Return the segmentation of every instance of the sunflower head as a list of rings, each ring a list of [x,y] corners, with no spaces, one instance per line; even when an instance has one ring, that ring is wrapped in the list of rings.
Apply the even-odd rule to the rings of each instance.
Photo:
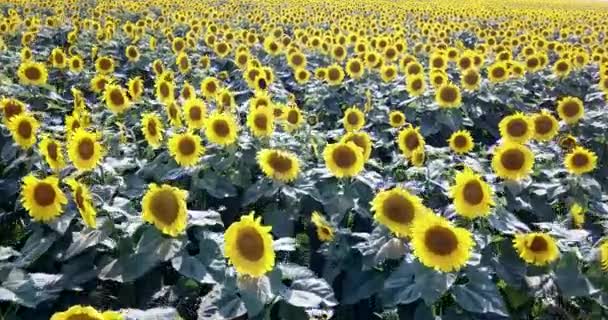
[[[40,126],[38,121],[31,115],[27,113],[21,113],[21,114],[11,117],[8,127],[14,140],[20,147],[24,149],[28,149],[33,146],[36,142],[38,129]]]
[[[225,113],[213,112],[206,121],[205,126],[205,134],[210,142],[225,146],[230,145],[236,142],[238,135],[238,126],[235,118],[231,114]]]
[[[387,65],[386,64],[381,67],[380,71],[380,75],[383,82],[388,83],[392,81],[396,78],[398,74],[396,66],[391,64]]]
[[[275,255],[272,236],[270,233],[271,227],[261,225],[261,217],[255,218],[253,212],[248,215],[242,216],[240,221],[234,223],[229,226],[225,233],[225,254],[238,273],[242,275],[246,275],[258,278],[274,268],[275,260]]]
[[[566,59],[559,59],[554,63],[553,68],[553,73],[558,76],[558,77],[563,78],[569,75],[572,69],[572,67],[570,61]]]
[[[412,224],[418,219],[424,219],[427,208],[423,206],[422,201],[418,196],[413,195],[403,188],[397,187],[392,189],[381,191],[373,198],[371,210],[375,212],[374,219],[386,227],[392,232],[402,237],[409,236],[411,231]]]
[[[344,79],[344,72],[341,66],[337,64],[332,64],[326,68],[326,81],[332,86],[336,86],[341,85]]]
[[[93,204],[92,200],[92,196],[87,186],[79,182],[74,179],[68,179],[66,182],[70,187],[72,191],[72,197],[86,226],[90,228],[96,228],[96,210]]]
[[[466,89],[472,91],[476,90],[480,87],[481,77],[479,73],[476,69],[468,69],[462,73],[461,78],[461,86]]]
[[[63,212],[63,206],[67,203],[67,199],[59,187],[59,182],[58,177],[50,176],[40,180],[31,174],[23,178],[23,184],[21,190],[21,200],[23,207],[27,210],[29,215],[35,220],[44,222],[53,220]]]
[[[499,126],[500,133],[502,138],[506,140],[521,144],[525,143],[533,136],[534,132],[534,124],[529,117],[521,113],[517,113],[505,117],[500,121]]]
[[[92,91],[99,94],[105,91],[105,87],[108,85],[113,83],[114,81],[112,78],[106,75],[102,74],[97,74],[91,79],[90,84],[91,91]]]
[[[113,113],[118,114],[122,113],[128,109],[131,103],[128,97],[125,89],[118,85],[113,84],[109,84],[105,86],[104,95],[103,93],[105,103],[108,107]]]
[[[114,72],[115,64],[114,65],[114,60],[109,56],[102,56],[98,58],[97,58],[95,62],[95,67],[97,72],[101,74],[110,74]]]
[[[358,58],[352,58],[347,62],[346,67],[346,72],[349,76],[350,77],[354,79],[360,79],[363,75],[365,71],[365,67],[363,61],[362,61]]]
[[[456,174],[455,183],[450,189],[450,197],[454,200],[455,211],[459,214],[467,218],[485,217],[490,214],[491,208],[494,204],[493,197],[493,191],[489,184],[482,180],[480,176],[475,174],[470,168],[466,167],[463,171]]]
[[[250,129],[253,135],[257,137],[267,137],[271,136],[274,131],[274,112],[273,108],[264,106],[263,107],[251,108],[247,117],[247,125]]]
[[[139,101],[141,98],[144,92],[144,83],[140,76],[132,78],[127,82],[128,93],[131,101]]]
[[[442,85],[437,88],[435,96],[435,100],[440,107],[447,108],[455,108],[460,106],[462,101],[460,89],[455,84],[447,83]]]
[[[604,240],[600,246],[599,248],[600,262],[602,269],[606,271],[607,269],[608,271],[608,241],[606,241]]]
[[[423,94],[426,90],[426,82],[424,76],[421,74],[414,74],[416,75],[411,75],[406,78],[406,89],[409,95],[413,97],[417,97]]]
[[[136,62],[139,60],[140,56],[140,55],[139,51],[137,47],[133,45],[130,45],[125,48],[125,55],[128,61],[131,62]]]
[[[71,320],[76,319],[81,320],[79,319],[86,320],[110,320],[103,316],[105,315],[98,311],[94,308],[90,306],[75,305],[69,308],[68,310],[54,313],[50,320]]]
[[[8,124],[13,117],[21,114],[25,112],[26,110],[25,104],[17,99],[13,98],[4,98],[0,100],[0,108],[2,111],[3,121],[6,126],[8,126]]]
[[[558,114],[561,119],[568,124],[574,124],[578,122],[584,115],[584,109],[583,102],[579,98],[575,97],[565,97],[558,102],[557,109]]]
[[[38,62],[30,61],[25,61],[20,64],[17,73],[21,84],[26,85],[41,86],[46,84],[48,79],[48,72],[44,64]]]
[[[104,152],[103,146],[97,140],[97,135],[86,131],[81,128],[76,130],[68,141],[68,156],[76,168],[81,171],[89,171],[95,168],[98,164],[103,156]]]
[[[195,166],[199,162],[201,155],[205,152],[205,148],[202,146],[201,137],[190,132],[185,132],[187,133],[175,134],[168,140],[168,146],[169,152],[178,164],[185,167]]]
[[[163,139],[163,133],[164,129],[160,117],[155,113],[146,113],[142,115],[141,124],[141,129],[145,139],[151,147],[155,149],[160,147]]]
[[[157,100],[166,105],[174,101],[175,99],[175,86],[173,82],[165,79],[159,78],[156,82],[155,92]]]
[[[304,118],[303,118],[301,110],[296,106],[292,105],[293,106],[287,106],[284,108],[283,115],[285,121],[284,124],[284,129],[289,132],[297,129],[301,127],[304,122]]]
[[[50,168],[55,171],[61,170],[65,165],[63,153],[63,149],[60,142],[47,136],[45,136],[40,142],[39,149]]]
[[[219,80],[213,77],[207,77],[202,81],[200,85],[202,94],[205,98],[212,98],[216,95],[220,88]]]
[[[389,113],[389,122],[390,126],[394,128],[398,128],[404,125],[406,120],[406,118],[404,114],[400,111],[394,110]]]
[[[343,136],[340,141],[346,143],[351,142],[357,145],[361,149],[363,153],[364,159],[366,162],[370,157],[373,143],[369,134],[365,132],[359,131],[361,132],[350,132]]]
[[[236,104],[234,93],[227,88],[223,88],[218,91],[218,93],[215,98],[217,108],[223,112],[225,111],[229,111],[233,112],[235,110]]]
[[[182,111],[181,109],[175,101],[173,101],[165,106],[165,111],[171,125],[175,127],[181,127],[182,125]]]
[[[520,180],[529,176],[535,161],[533,152],[527,147],[523,145],[507,141],[496,148],[492,160],[492,165],[493,169],[498,176],[504,179],[515,180]]]
[[[296,179],[300,171],[300,164],[296,155],[290,152],[273,149],[263,149],[257,153],[257,161],[262,171],[269,178],[284,182],[290,182]]]
[[[324,154],[324,158],[326,166],[332,174],[338,178],[351,177],[358,175],[363,170],[365,161],[363,154],[362,149],[352,142],[337,142],[339,143],[329,144],[325,147]]]
[[[50,60],[50,61],[53,67],[58,69],[62,69],[66,67],[67,63],[67,61],[66,56],[64,52],[61,48],[55,48],[51,51]]]
[[[584,224],[585,220],[585,208],[578,203],[574,203],[570,206],[569,210],[572,218],[573,224],[576,228],[579,228]]]
[[[534,233],[520,234],[516,235],[513,241],[514,247],[523,260],[528,263],[540,266],[546,265],[556,260],[559,256],[559,251],[554,238],[547,233],[533,232]]]
[[[79,55],[74,55],[68,59],[68,65],[70,72],[75,73],[80,73],[83,69],[84,71],[84,62],[83,58]]]
[[[467,153],[474,148],[474,142],[472,136],[468,130],[460,130],[453,133],[450,137],[448,141],[449,145],[452,150],[458,154],[462,154]]]
[[[185,231],[187,224],[187,207],[186,200],[188,192],[169,185],[157,185],[153,183],[149,185],[147,191],[142,200],[142,217],[144,221],[151,223],[164,234],[175,237],[181,234]]]
[[[347,132],[352,132],[360,130],[365,124],[365,117],[363,112],[357,107],[353,106],[345,110],[343,120],[343,124]]]
[[[191,98],[187,100],[183,103],[184,114],[188,127],[192,129],[201,129],[204,127],[206,114],[207,114],[207,107],[206,103],[202,100],[197,98]]]
[[[564,165],[569,172],[576,175],[581,175],[592,171],[596,168],[597,164],[597,155],[592,151],[580,146],[577,146],[565,156]]]
[[[444,272],[459,271],[469,260],[474,243],[472,235],[468,230],[459,227],[455,227],[448,221],[445,218],[429,213],[424,218],[414,221],[411,232],[411,244],[415,255],[423,265]]]
[[[503,82],[507,80],[509,76],[509,71],[505,62],[496,62],[489,67],[488,68],[488,76],[489,80],[493,83],[498,83]]]
[[[398,136],[397,141],[399,148],[404,156],[409,158],[413,152],[419,148],[424,147],[425,141],[421,134],[419,132],[419,128],[408,126],[399,132]]]
[[[552,139],[557,135],[559,128],[559,124],[556,118],[547,110],[543,109],[540,113],[534,114],[530,119],[534,129],[534,133],[533,138],[539,141],[548,141]]]
[[[317,237],[318,235],[319,240],[325,242],[332,241],[335,235],[333,234],[335,233],[334,229],[328,221],[318,212],[314,211],[311,217],[311,221],[314,225],[316,229]]]

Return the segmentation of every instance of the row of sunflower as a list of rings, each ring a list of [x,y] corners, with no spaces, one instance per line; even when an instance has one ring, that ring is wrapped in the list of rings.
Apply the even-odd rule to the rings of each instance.
[[[332,315],[337,304],[367,303],[374,307],[354,319],[410,308],[424,315],[451,318],[459,316],[534,317],[541,312],[555,312],[551,299],[566,300],[572,317],[605,316],[604,290],[608,287],[600,272],[608,267],[608,242],[604,241],[606,205],[606,114],[603,110],[608,92],[608,54],[605,5],[550,1],[554,9],[542,8],[543,2],[474,1],[457,5],[441,0],[428,3],[357,0],[353,2],[181,1],[149,0],[125,3],[76,1],[4,2],[0,25],[4,97],[0,102],[4,127],[12,139],[2,144],[2,169],[8,180],[21,184],[18,194],[0,203],[29,232],[1,262],[20,274],[60,275],[80,282],[59,282],[39,301],[0,297],[33,310],[14,310],[16,317],[38,319],[122,319],[130,312],[104,312],[72,302],[82,300],[103,310],[147,306],[176,306],[181,317],[189,319],[253,317],[267,314],[286,319]],[[93,298],[59,301],[53,293],[90,290],[116,296],[119,290],[146,290],[138,284],[151,274],[180,292],[161,303],[102,302]],[[49,253],[31,254],[31,239],[45,239]],[[62,268],[62,263],[85,264],[94,272],[84,276],[85,267]],[[16,294],[15,281],[3,281],[2,288]],[[436,294],[424,289],[425,281],[436,284]],[[27,285],[45,292],[31,277]],[[478,284],[473,279],[480,273],[488,276]],[[581,281],[568,283],[570,274]]]

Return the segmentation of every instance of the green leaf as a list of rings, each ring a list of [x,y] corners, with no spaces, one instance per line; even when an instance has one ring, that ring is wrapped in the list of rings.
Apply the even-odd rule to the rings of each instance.
[[[215,286],[210,292],[201,299],[197,313],[199,319],[217,320],[232,319],[240,317],[246,314],[247,310],[242,300],[237,296],[235,292],[231,292],[220,286]]]
[[[452,288],[452,292],[457,303],[464,309],[471,312],[484,314],[491,313],[507,317],[508,314],[501,295],[498,291],[493,281],[488,269],[473,269],[469,268],[466,272],[468,279],[468,283],[461,285],[457,285]]]
[[[180,255],[174,257],[171,261],[173,268],[181,274],[187,277],[195,280],[201,283],[206,284],[215,284],[217,283],[212,276],[208,272],[205,265],[199,260],[196,257],[187,255],[185,252]]]
[[[571,252],[566,252],[560,258],[555,269],[555,280],[562,293],[565,297],[580,297],[592,295],[600,291],[596,288],[595,288],[591,282],[581,273],[575,253]]]
[[[372,270],[367,271],[354,271],[347,273],[347,274],[342,283],[342,291],[341,304],[353,304],[359,301],[370,297],[382,289],[384,280],[384,275],[378,271]]]
[[[85,229],[80,232],[74,232],[72,235],[72,241],[70,245],[61,259],[65,261],[75,256],[80,254],[87,249],[98,244],[102,238],[106,236],[103,231],[96,229]]]
[[[263,197],[269,197],[275,194],[279,189],[279,185],[273,182],[266,179],[259,179],[256,183],[252,185],[244,192],[242,200],[242,205],[245,206],[249,205],[257,201]]]
[[[173,320],[180,319],[179,313],[173,308],[166,307],[157,308],[149,309],[144,311],[136,309],[127,309],[121,312],[128,318],[126,319],[149,320]]]
[[[214,210],[206,210],[202,211],[196,210],[188,210],[188,217],[189,215],[188,222],[189,226],[195,225],[198,226],[214,226],[218,225],[223,226],[223,222],[222,222],[220,213]]]

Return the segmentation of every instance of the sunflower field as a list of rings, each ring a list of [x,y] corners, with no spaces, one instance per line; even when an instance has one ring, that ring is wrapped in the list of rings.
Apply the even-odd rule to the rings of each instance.
[[[394,0],[139,0],[0,0],[0,320],[171,320],[446,319],[608,319],[608,2],[555,0]]]

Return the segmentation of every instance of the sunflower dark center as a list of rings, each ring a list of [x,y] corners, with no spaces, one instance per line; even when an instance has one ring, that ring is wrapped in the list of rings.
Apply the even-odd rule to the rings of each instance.
[[[56,197],[56,192],[52,185],[45,182],[40,182],[42,183],[38,183],[34,189],[34,199],[38,205],[42,206],[46,206],[51,205],[54,201]]]
[[[192,139],[186,137],[181,139],[178,144],[178,148],[181,154],[187,156],[191,155],[195,152],[196,148],[195,143]]]
[[[162,97],[168,97],[169,95],[169,88],[167,84],[163,82],[163,83],[160,84],[160,93]]]
[[[546,134],[550,132],[553,128],[553,123],[549,117],[547,116],[539,116],[541,117],[536,117],[534,123],[536,132],[542,135],[542,134]]]
[[[260,89],[265,90],[267,87],[267,83],[265,78],[259,78],[258,81],[258,85]]]
[[[157,130],[156,123],[152,120],[150,121],[148,121],[147,126],[148,133],[152,136],[156,136],[157,134]]]
[[[216,91],[217,87],[214,81],[209,81],[206,85],[206,90],[210,93],[214,93]]]
[[[163,190],[153,195],[150,206],[151,211],[155,218],[159,220],[163,223],[169,225],[173,223],[177,219],[179,210],[179,203],[177,198],[172,191],[167,190]]]
[[[427,230],[425,236],[424,242],[428,250],[437,255],[444,256],[449,255],[457,249],[458,245],[458,240],[456,236],[453,231],[445,227],[439,226],[435,226]]]
[[[458,96],[457,90],[453,87],[443,87],[440,92],[440,96],[442,100],[449,103],[454,102],[457,100],[457,94]]]
[[[479,78],[479,76],[478,74],[474,72],[470,72],[465,75],[464,78],[465,83],[469,85],[475,85],[477,82]]]
[[[402,115],[397,113],[398,114],[393,114],[392,117],[392,122],[398,124],[402,122],[403,121],[403,117]]]
[[[571,163],[572,163],[574,167],[582,167],[586,166],[589,162],[589,158],[587,155],[580,153],[576,153],[572,158]]]
[[[213,130],[217,135],[221,137],[225,137],[229,135],[230,133],[230,128],[228,124],[225,120],[221,119],[213,122]]]
[[[47,152],[49,156],[52,160],[57,160],[58,152],[58,148],[56,143],[52,142],[48,144],[47,148]]]
[[[442,58],[435,58],[432,63],[434,68],[442,68],[444,66],[444,62]]]
[[[254,118],[254,123],[257,129],[266,130],[268,126],[268,119],[266,115],[267,114],[256,114]]]
[[[579,104],[573,101],[569,101],[564,104],[563,109],[564,114],[568,117],[572,117],[576,116],[579,112],[580,111],[580,107]]]
[[[354,62],[349,65],[350,69],[351,72],[356,74],[357,73],[361,70],[361,66],[359,62]]]
[[[340,77],[340,74],[338,69],[334,68],[330,69],[329,68],[328,74],[328,78],[333,81],[337,81]]]
[[[415,79],[412,83],[412,88],[416,91],[420,90],[422,87],[422,80],[420,79]]]
[[[463,69],[467,69],[469,68],[471,64],[471,60],[468,58],[461,58],[459,62],[459,66]]]
[[[516,137],[520,137],[526,134],[528,130],[528,126],[527,122],[521,119],[515,119],[508,122],[507,127],[507,131],[510,136]]]
[[[493,69],[492,72],[493,77],[500,79],[504,77],[506,73],[506,72],[503,68],[499,67]]]
[[[138,53],[136,49],[132,47],[131,46],[128,50],[128,55],[132,58],[133,58],[137,57]]]
[[[303,62],[303,60],[301,56],[299,55],[296,55],[292,56],[292,64],[297,65],[295,66],[300,66]]]
[[[333,152],[332,157],[337,166],[341,168],[349,168],[355,164],[357,159],[356,155],[354,150],[347,146],[338,146]]]
[[[192,120],[197,121],[201,120],[202,115],[202,111],[200,106],[193,106],[189,111],[189,115]]]
[[[80,156],[83,160],[87,160],[91,158],[94,154],[94,143],[90,138],[86,137],[79,142],[78,147],[78,152]]]
[[[418,137],[417,134],[413,133],[409,133],[405,138],[405,143],[406,147],[410,150],[414,150],[420,146],[420,142]]]
[[[75,193],[75,201],[79,209],[84,209],[84,202],[83,191],[81,187],[79,185]]]
[[[525,157],[523,153],[519,150],[515,149],[511,149],[504,152],[500,160],[504,168],[511,171],[520,170],[523,166],[525,162]]]
[[[104,58],[100,60],[99,64],[101,69],[104,70],[109,70],[112,66],[111,60]]]
[[[110,92],[110,100],[111,100],[113,104],[120,106],[124,105],[125,103],[125,98],[120,90],[116,89],[115,89]]]
[[[562,61],[558,63],[556,68],[559,72],[563,72],[567,71],[569,66],[566,62]]]
[[[465,201],[471,205],[477,205],[481,203],[484,197],[483,190],[479,182],[474,180],[475,181],[470,181],[466,183],[463,189],[463,196]]]
[[[391,220],[403,224],[409,224],[413,220],[415,213],[415,208],[412,202],[408,199],[400,195],[396,194],[392,194],[386,198],[383,204],[384,208],[384,214]]]
[[[6,120],[10,120],[13,116],[21,114],[23,110],[22,109],[21,105],[12,101],[9,101],[4,107],[4,113]]]
[[[540,236],[534,236],[528,248],[532,251],[537,252],[543,252],[547,250],[548,248],[548,244],[545,238]]]
[[[454,145],[458,148],[463,148],[467,146],[467,143],[468,141],[466,137],[462,135],[457,135],[454,139]]]
[[[25,76],[30,80],[37,80],[41,78],[42,74],[40,70],[36,67],[27,67],[25,71]]]
[[[245,258],[250,261],[258,261],[263,257],[264,253],[264,242],[262,237],[258,231],[250,227],[246,227],[240,231],[236,241],[236,245],[240,254]]]
[[[18,126],[17,131],[20,137],[27,139],[31,137],[33,129],[31,124],[27,121],[21,121]]]
[[[359,123],[359,119],[358,115],[354,112],[350,112],[347,116],[347,122],[351,125],[356,125]]]
[[[299,114],[296,112],[298,111],[290,110],[288,113],[287,117],[287,121],[292,124],[297,124],[297,123],[299,120]]]
[[[408,73],[411,74],[416,74],[420,73],[421,69],[419,65],[415,64],[411,64],[413,65],[408,66]]]
[[[268,161],[270,166],[276,171],[282,173],[288,172],[292,167],[292,163],[291,159],[280,154],[276,153],[272,153],[270,156]]]

